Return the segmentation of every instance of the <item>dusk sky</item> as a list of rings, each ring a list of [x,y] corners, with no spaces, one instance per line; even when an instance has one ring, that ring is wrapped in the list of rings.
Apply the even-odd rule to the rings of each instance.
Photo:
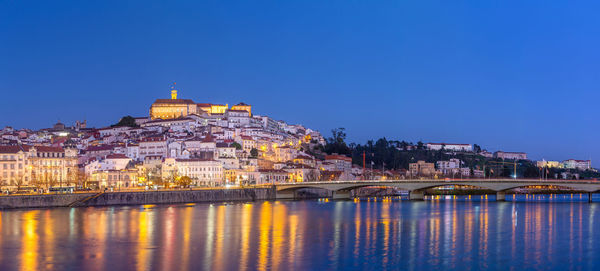
[[[150,104],[157,98],[169,98],[169,84],[177,82],[180,98],[188,98],[200,103],[248,103],[253,105],[253,112],[316,129],[329,137],[331,128],[346,127],[349,141],[360,143],[381,137],[411,141],[462,143],[476,143],[489,150],[524,151],[533,159],[591,159],[595,167],[600,166],[599,129],[597,125],[600,77],[600,1],[207,1],[25,1],[7,0],[0,3],[0,125],[35,129],[49,127],[58,120],[70,125],[85,118],[90,126],[99,127],[115,123],[122,115],[147,116]]]

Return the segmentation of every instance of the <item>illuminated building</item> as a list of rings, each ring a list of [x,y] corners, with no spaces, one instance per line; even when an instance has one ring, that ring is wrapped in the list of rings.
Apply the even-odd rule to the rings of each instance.
[[[29,171],[27,170],[28,164],[27,155],[27,151],[21,146],[0,146],[0,183],[7,185],[17,185],[17,183],[28,183],[30,179]]]
[[[0,146],[0,181],[10,186],[31,185],[35,182],[48,185],[56,184],[60,183],[65,184],[74,182],[77,174],[77,150],[69,148],[65,149],[57,147],[35,146],[19,145],[21,146]]]
[[[175,159],[175,166],[180,177],[181,176],[187,176],[192,179],[194,184],[198,185],[213,186],[221,185],[224,181],[224,174],[223,165],[218,161],[211,159],[207,159],[194,158],[190,159]]]
[[[260,176],[259,177],[259,183],[257,184],[266,184],[285,183],[289,182],[291,174],[287,172],[282,170],[268,169],[259,169]]]
[[[151,105],[150,112],[150,120],[161,119],[172,119],[185,117],[189,115],[201,115],[205,113],[209,115],[221,115],[226,113],[229,109],[228,104],[222,105],[223,104],[196,103],[192,100],[188,99],[179,99],[178,96],[177,90],[173,89],[171,92],[171,99],[158,99]],[[243,103],[241,103],[231,108],[232,110],[247,111],[250,115],[251,111],[251,106]]]
[[[198,108],[195,102],[189,99],[177,99],[177,90],[172,90],[171,95],[171,99],[158,99],[151,105],[150,112],[150,117],[152,120],[159,119],[171,119],[183,117],[187,116],[191,114],[198,114]]]
[[[31,180],[42,184],[46,186],[73,183],[76,181],[78,169],[77,162],[77,149],[68,148],[64,149],[59,147],[39,146],[29,147],[29,152],[28,156],[31,172]]]
[[[231,107],[231,110],[243,111],[247,111],[251,116],[251,105],[246,104],[242,102],[238,104]]]
[[[547,161],[543,160],[545,161],[537,161],[536,164],[539,167],[556,168],[562,168],[563,166],[563,164],[561,162],[557,161]]]
[[[90,175],[90,182],[97,182],[99,187],[131,187],[135,186],[136,180],[138,173],[137,169],[125,169],[121,170],[109,170],[97,171]]]
[[[228,107],[228,104],[224,105],[218,104],[211,104],[210,114],[223,114],[227,111]]]

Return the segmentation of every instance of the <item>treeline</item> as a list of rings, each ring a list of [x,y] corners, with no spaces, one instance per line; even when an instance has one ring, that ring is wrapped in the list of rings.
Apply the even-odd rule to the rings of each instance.
[[[474,152],[453,152],[441,150],[427,150],[423,142],[414,143],[405,141],[389,140],[385,137],[374,140],[369,140],[364,144],[346,143],[346,133],[344,128],[332,129],[332,136],[326,139],[327,144],[321,148],[323,152],[329,154],[336,153],[352,157],[353,164],[363,167],[363,155],[366,168],[393,170],[408,169],[410,164],[420,160],[432,163],[439,161],[445,161],[454,158],[460,159],[463,163],[462,167],[473,169],[485,170],[485,175],[493,177],[504,177],[509,178],[515,176],[515,164],[511,161],[504,161],[500,159],[487,158],[477,154],[481,151],[480,145],[474,144]],[[543,176],[551,179],[562,178],[561,174],[579,174],[580,178],[599,178],[600,174],[591,170],[583,171],[553,168],[541,169],[531,160],[518,160],[516,164],[516,175],[520,178],[538,178]]]

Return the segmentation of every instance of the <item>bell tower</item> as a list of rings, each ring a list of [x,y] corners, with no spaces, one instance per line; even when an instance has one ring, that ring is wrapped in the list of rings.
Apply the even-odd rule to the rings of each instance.
[[[176,83],[175,81],[171,87],[171,99],[175,100],[176,98],[177,100],[177,90],[175,89]]]

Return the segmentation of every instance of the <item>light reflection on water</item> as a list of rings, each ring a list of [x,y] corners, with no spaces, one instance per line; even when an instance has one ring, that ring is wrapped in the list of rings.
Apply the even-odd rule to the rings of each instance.
[[[375,198],[350,201],[287,201],[223,204],[146,205],[142,206],[0,211],[0,270],[199,270],[250,270],[399,269],[417,270],[430,269],[591,269],[600,263],[595,251],[599,251],[598,234],[595,230],[597,203],[586,203],[571,201],[571,194],[546,196],[526,196],[527,202],[494,202],[491,195],[487,198],[443,196],[419,202],[406,201],[389,198]]]

